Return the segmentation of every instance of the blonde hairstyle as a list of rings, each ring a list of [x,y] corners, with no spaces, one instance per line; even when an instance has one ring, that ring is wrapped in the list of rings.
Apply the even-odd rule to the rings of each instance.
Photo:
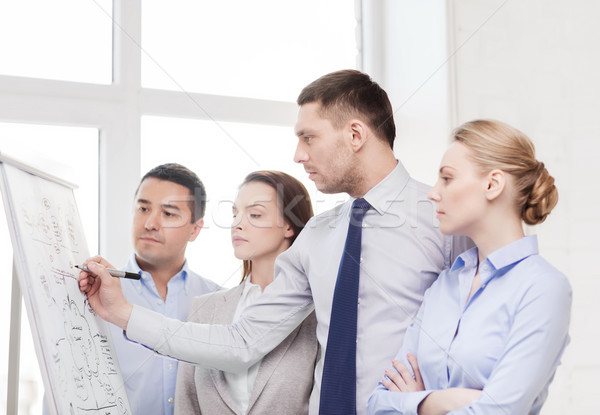
[[[474,120],[463,124],[454,131],[454,140],[463,144],[471,150],[473,161],[485,171],[499,169],[513,176],[517,194],[516,205],[520,210],[522,220],[529,225],[534,225],[543,222],[558,202],[558,193],[554,183],[554,178],[550,176],[543,163],[536,160],[534,146],[530,139],[519,130],[499,121],[493,120]]]

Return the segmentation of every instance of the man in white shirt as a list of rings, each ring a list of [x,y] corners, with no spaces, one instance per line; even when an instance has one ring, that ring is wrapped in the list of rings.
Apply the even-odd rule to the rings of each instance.
[[[402,341],[406,329],[419,308],[424,292],[450,262],[468,246],[462,238],[456,243],[439,232],[434,222],[434,208],[427,198],[428,187],[412,179],[394,155],[395,128],[392,107],[386,93],[367,75],[358,71],[344,70],[325,75],[304,88],[297,101],[300,108],[295,129],[298,140],[294,161],[301,163],[319,190],[325,193],[347,192],[351,197],[348,202],[313,218],[306,226],[290,249],[279,256],[276,263],[275,280],[265,291],[260,300],[246,309],[239,321],[229,326],[183,323],[130,304],[120,294],[117,284],[100,265],[90,264],[94,275],[81,272],[80,288],[88,294],[90,304],[99,315],[126,330],[129,338],[143,344],[161,354],[222,370],[234,371],[249,367],[276,346],[314,309],[317,317],[317,335],[322,352],[315,370],[315,382],[310,404],[310,414],[318,414],[324,359],[327,352],[328,338],[336,280],[347,234],[351,207],[355,198],[363,198],[372,206],[363,219],[357,308],[356,355],[356,414],[365,414],[367,400]]]

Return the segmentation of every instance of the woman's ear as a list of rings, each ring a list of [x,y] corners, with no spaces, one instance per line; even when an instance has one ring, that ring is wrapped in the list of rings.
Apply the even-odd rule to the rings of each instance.
[[[285,223],[285,230],[284,237],[289,239],[290,238],[294,236],[294,230],[290,224],[286,222]]]
[[[490,171],[486,177],[487,181],[486,198],[491,201],[495,199],[501,195],[506,185],[506,176],[503,170],[495,169]]]

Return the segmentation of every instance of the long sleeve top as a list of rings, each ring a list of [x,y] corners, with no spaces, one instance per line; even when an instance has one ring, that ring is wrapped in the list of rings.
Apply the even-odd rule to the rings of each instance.
[[[114,325],[110,324],[111,334],[128,397],[133,414],[152,414],[173,415],[175,391],[178,364],[177,360],[162,357],[155,354],[150,350],[126,339],[121,329]],[[170,279],[167,285],[168,289],[166,299],[161,298],[150,274],[141,270],[135,259],[135,254],[132,254],[127,264],[123,269],[130,272],[140,273],[142,278],[138,280],[121,279],[122,291],[129,302],[142,306],[168,317],[182,319],[186,319],[189,313],[191,302],[194,297],[212,292],[221,288],[219,285],[198,275],[189,269],[186,261],[180,271]]]
[[[497,414],[501,415],[538,414],[547,396],[548,388],[569,339],[568,331],[572,296],[570,284],[564,275],[539,256],[536,236],[527,236],[503,247],[489,255],[479,266],[481,285],[467,302],[478,264],[478,250],[474,248],[459,256],[451,268],[443,272],[427,292],[417,317],[408,329],[402,346],[396,358],[412,370],[406,359],[407,352],[416,355],[426,390],[419,392],[390,392],[380,383],[368,401],[368,415],[397,414],[417,414],[418,406],[432,391],[455,387],[471,388],[483,391],[478,400],[450,414]]]

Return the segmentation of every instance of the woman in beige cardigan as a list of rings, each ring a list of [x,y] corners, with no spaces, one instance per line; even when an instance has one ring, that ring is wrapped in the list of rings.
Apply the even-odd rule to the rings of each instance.
[[[229,324],[236,321],[247,306],[253,303],[274,278],[274,265],[276,257],[288,248],[313,214],[309,195],[301,183],[285,173],[274,171],[260,171],[249,174],[240,187],[233,209],[233,221],[231,233],[235,256],[243,261],[242,281],[236,288],[194,298],[188,321],[213,324]],[[243,372],[232,373],[204,368],[185,363],[179,363],[175,401],[175,414],[239,415],[270,414],[307,414],[309,397],[312,389],[314,367],[319,351],[316,335],[316,319],[313,311],[283,342],[260,361]]]

